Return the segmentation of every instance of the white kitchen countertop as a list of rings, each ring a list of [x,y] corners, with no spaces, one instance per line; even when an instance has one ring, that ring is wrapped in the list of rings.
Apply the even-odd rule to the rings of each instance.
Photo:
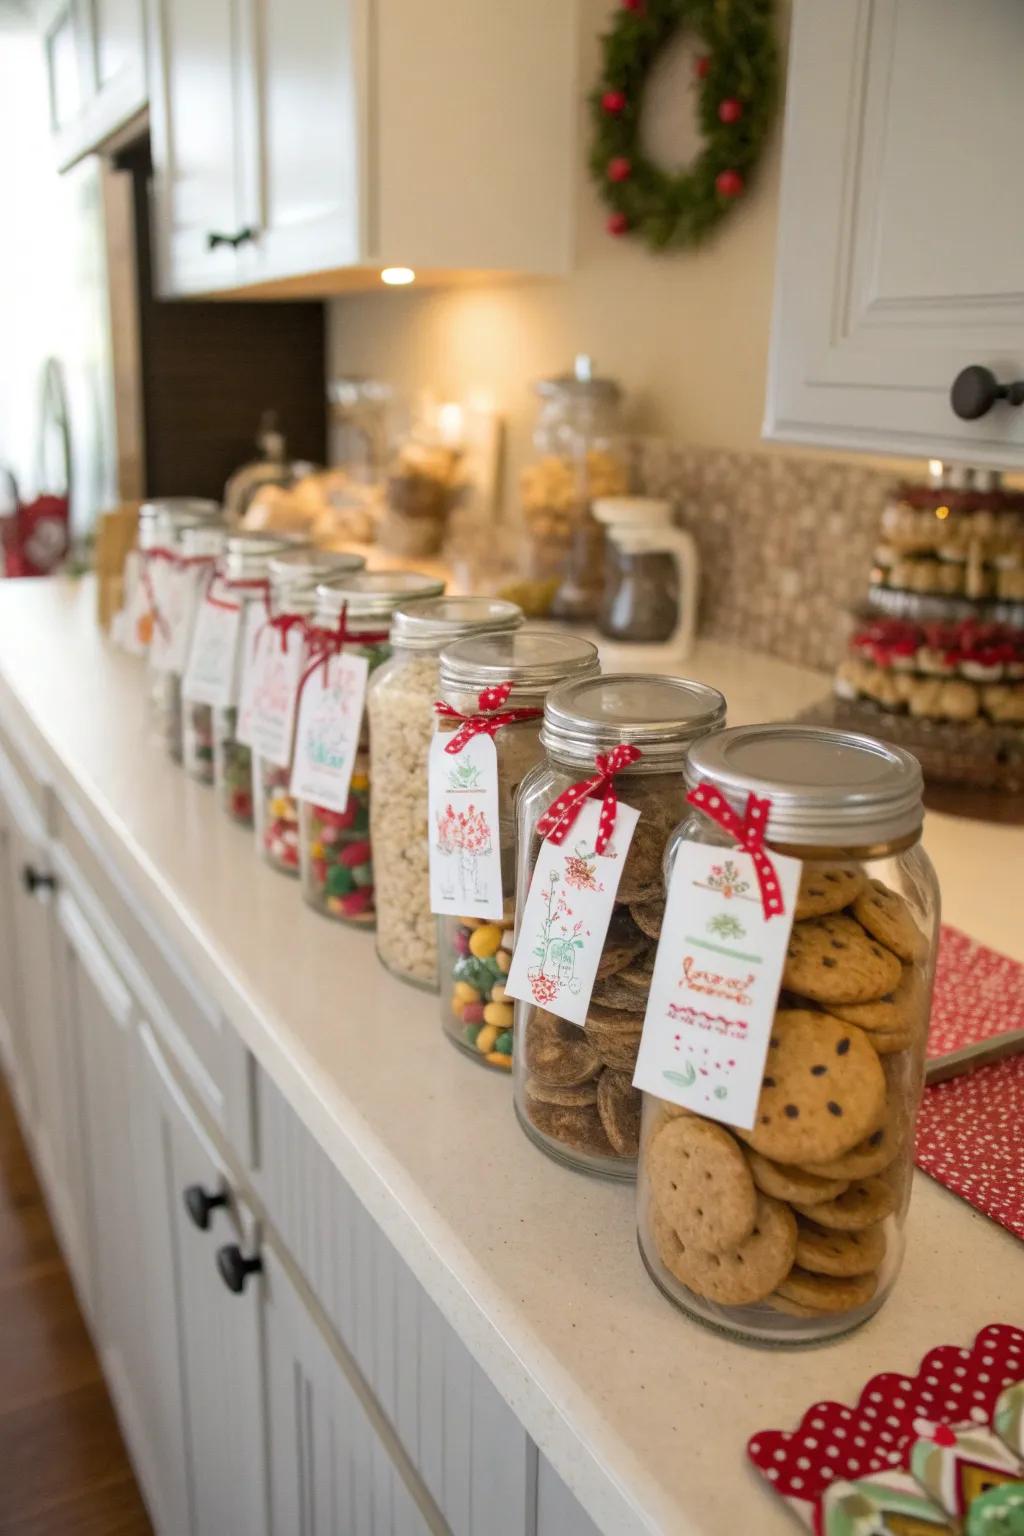
[[[747,1465],[744,1444],[757,1428],[792,1425],[816,1397],[851,1398],[874,1371],[912,1369],[931,1345],[967,1341],[990,1320],[1022,1321],[1023,1252],[1013,1237],[922,1175],[916,1174],[905,1267],[891,1299],[860,1332],[825,1347],[785,1352],[755,1349],[720,1337],[677,1313],[647,1279],[636,1248],[632,1189],[589,1179],[554,1164],[528,1142],[513,1117],[509,1080],[481,1070],[441,1038],[438,998],[402,987],[375,963],[371,935],[331,925],[303,905],[298,887],[259,862],[249,835],[222,816],[212,794],[171,763],[149,730],[143,664],[116,651],[95,627],[92,582],[0,582],[0,719],[40,747],[58,792],[83,805],[114,864],[337,1166],[595,1521],[607,1533],[785,1533],[798,1527]],[[942,885],[945,920],[1024,961],[1020,876],[1024,865],[1024,830],[930,815],[924,836]],[[701,643],[686,671],[725,692],[731,723],[786,717],[818,699],[827,688],[825,675],[715,643]]]

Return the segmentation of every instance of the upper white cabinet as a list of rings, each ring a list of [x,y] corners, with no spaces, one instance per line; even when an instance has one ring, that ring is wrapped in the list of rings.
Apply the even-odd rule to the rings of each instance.
[[[1024,4],[1009,0],[851,0],[841,5],[795,0],[786,105],[778,264],[765,434],[774,439],[901,454],[947,457],[1024,469],[1024,410],[999,399],[976,419],[962,420],[950,405],[950,388],[960,371],[974,364],[989,370],[1001,385],[1024,379],[1024,199],[1019,194],[1024,105],[1019,76],[1024,53]]]
[[[412,266],[422,278],[469,270],[557,273],[570,263],[575,109],[575,12],[569,1],[521,0],[507,7],[460,0],[429,7],[412,0],[149,0],[150,90],[159,286],[166,296],[304,280],[307,293],[367,283],[386,265]]]
[[[62,170],[99,146],[145,107],[147,98],[143,0],[44,0],[38,14],[43,33],[50,94],[50,118],[56,141],[58,164]]]

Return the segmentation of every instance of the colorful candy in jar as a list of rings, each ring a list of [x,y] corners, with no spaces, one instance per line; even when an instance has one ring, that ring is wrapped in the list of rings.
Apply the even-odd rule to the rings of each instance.
[[[214,778],[214,735],[213,712],[211,705],[191,702],[188,706],[184,737],[185,766],[188,773],[202,783],[211,784]]]
[[[371,926],[375,919],[373,862],[369,831],[370,780],[367,771],[368,755],[360,751],[351,781],[346,809],[341,812],[312,804],[303,805],[303,836],[306,845],[304,867],[305,894],[312,905],[330,917]]]
[[[265,858],[275,869],[297,876],[299,871],[298,805],[288,792],[290,769],[262,762],[260,768],[263,795],[262,816],[262,845]]]
[[[217,711],[215,753],[215,777],[220,793],[223,808],[231,819],[244,826],[251,827],[253,823],[252,756],[250,748],[236,739],[237,709],[230,708]]]
[[[513,943],[511,903],[506,903],[506,917],[501,923],[469,917],[456,919],[445,925],[450,940],[445,962],[450,981],[450,1003],[452,1015],[461,1026],[462,1044],[492,1066],[508,1072],[512,1064],[514,1010],[512,1001],[505,996],[505,982],[511,962]]]

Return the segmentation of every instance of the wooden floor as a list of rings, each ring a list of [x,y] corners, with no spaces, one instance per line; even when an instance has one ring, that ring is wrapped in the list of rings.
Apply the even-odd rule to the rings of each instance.
[[[0,1533],[4,1536],[149,1536],[151,1530],[97,1361],[3,1082],[0,1076]]]

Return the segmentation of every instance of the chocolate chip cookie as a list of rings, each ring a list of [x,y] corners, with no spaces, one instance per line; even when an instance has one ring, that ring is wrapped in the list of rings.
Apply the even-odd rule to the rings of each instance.
[[[867,934],[861,924],[844,914],[809,919],[793,925],[783,970],[782,985],[789,991],[822,1003],[864,1003],[884,997],[895,989],[901,979],[902,969],[895,955]]]

